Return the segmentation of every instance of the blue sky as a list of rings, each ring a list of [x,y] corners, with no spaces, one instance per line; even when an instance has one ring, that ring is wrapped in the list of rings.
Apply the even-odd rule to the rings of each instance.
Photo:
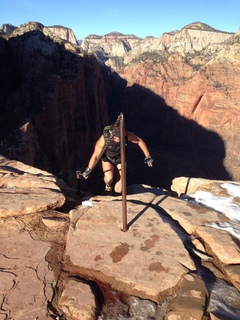
[[[31,21],[39,22],[46,26],[61,25],[72,29],[78,39],[82,39],[91,34],[102,35],[115,31],[125,34],[133,34],[141,38],[148,36],[160,37],[165,32],[169,32],[175,30],[179,30],[190,23],[199,21],[207,24],[216,29],[229,32],[237,32],[240,27],[240,0],[229,0],[225,1],[217,0],[163,0],[101,0],[13,0],[1,0],[0,22],[0,26],[4,23],[9,23],[18,27],[22,24]]]

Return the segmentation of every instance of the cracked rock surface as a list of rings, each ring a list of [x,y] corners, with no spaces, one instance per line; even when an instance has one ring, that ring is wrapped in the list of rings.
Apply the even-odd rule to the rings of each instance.
[[[128,188],[127,201],[127,213],[128,231],[122,232],[122,205],[120,197],[77,195],[75,190],[68,190],[65,184],[48,173],[32,168],[20,163],[1,158],[1,181],[0,194],[1,200],[0,241],[0,320],[37,319],[75,320],[146,319],[163,320],[182,319],[216,320],[231,315],[231,319],[237,320],[240,311],[239,276],[239,254],[238,239],[231,236],[225,231],[210,227],[210,223],[226,223],[228,218],[213,210],[194,205],[187,201],[172,196],[171,191],[139,185]],[[211,192],[220,190],[216,181]],[[14,201],[10,200],[14,194]]]

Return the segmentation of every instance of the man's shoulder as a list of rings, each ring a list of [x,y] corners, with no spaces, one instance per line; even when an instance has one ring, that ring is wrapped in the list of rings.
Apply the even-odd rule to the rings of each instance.
[[[99,138],[96,143],[99,147],[100,146],[104,145],[105,141],[103,134],[99,137]]]

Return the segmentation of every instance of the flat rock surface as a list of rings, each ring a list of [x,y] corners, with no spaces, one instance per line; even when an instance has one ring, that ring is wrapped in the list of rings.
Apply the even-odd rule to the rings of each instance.
[[[92,207],[88,207],[76,209],[71,212],[70,216],[73,222],[75,215],[80,217],[70,229],[67,237],[66,258],[80,273],[84,273],[103,282],[109,283],[113,289],[160,303],[162,298],[176,290],[183,276],[191,270],[195,270],[195,266],[188,252],[184,246],[181,232],[175,229],[169,220],[154,209],[148,205],[153,199],[152,195],[145,195],[144,201],[142,201],[142,194],[136,194],[127,197],[127,210],[128,224],[129,228],[126,232],[122,231],[122,214],[120,198],[115,200],[110,197],[105,197],[105,201],[94,201]],[[82,214],[78,213],[82,210]]]
[[[65,202],[65,197],[58,186],[62,183],[55,176],[49,173],[16,161],[12,161],[0,156],[0,217],[6,217],[23,215],[56,208],[61,207]]]
[[[12,319],[16,320],[33,319],[52,319],[47,313],[47,306],[53,295],[53,289],[55,285],[55,279],[53,271],[49,267],[46,256],[51,247],[50,243],[34,240],[27,231],[24,232],[24,224],[19,221],[8,221],[8,226],[2,221],[0,224],[0,235],[1,239],[0,246],[0,262],[1,266],[0,273],[0,281],[1,285],[0,294],[0,300],[1,308],[0,315],[1,319]]]

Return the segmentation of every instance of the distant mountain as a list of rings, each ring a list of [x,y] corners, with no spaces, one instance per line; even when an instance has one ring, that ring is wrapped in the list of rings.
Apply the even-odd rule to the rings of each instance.
[[[231,37],[234,34],[223,31],[220,31],[213,28],[206,24],[199,22],[194,22],[184,27],[179,31],[177,30],[165,33],[160,38],[155,38],[150,36],[143,39],[137,37],[133,35],[126,35],[116,32],[109,33],[103,36],[91,35],[82,40],[80,45],[84,51],[95,54],[97,58],[113,68],[123,66],[128,64],[132,61],[141,57],[146,53],[154,52],[158,55],[165,56],[172,53],[177,52],[183,55],[188,54],[193,54],[202,50],[207,46],[212,44],[221,43]]]
[[[217,32],[221,32],[221,33],[225,31],[222,31],[215,29],[208,25],[204,23],[200,22],[193,22],[195,23],[191,23],[185,26],[183,29],[191,29],[198,30]]]
[[[3,24],[1,28],[0,29],[0,36],[14,36],[23,34],[26,32],[37,30],[41,31],[51,37],[59,37],[59,38],[70,42],[77,45],[78,43],[76,38],[72,30],[69,28],[57,25],[46,27],[42,24],[38,22],[28,22],[18,27],[14,26],[10,24]]]

